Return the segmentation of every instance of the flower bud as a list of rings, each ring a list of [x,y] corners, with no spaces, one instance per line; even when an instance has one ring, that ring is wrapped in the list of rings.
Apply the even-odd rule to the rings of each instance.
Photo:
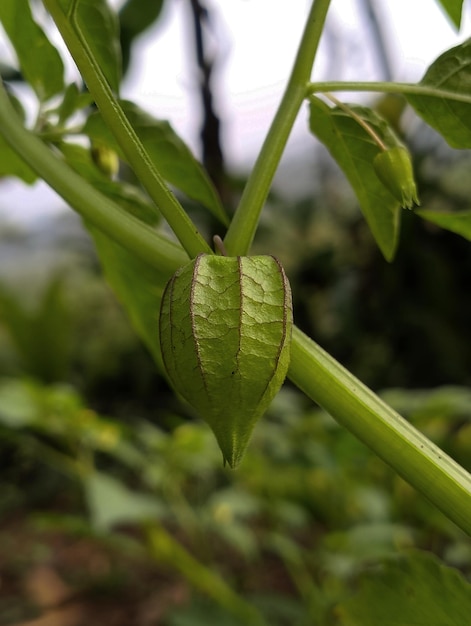
[[[119,159],[117,153],[106,145],[102,144],[94,143],[91,149],[91,154],[93,161],[100,171],[108,177],[110,178],[114,178],[118,172],[119,168]]]
[[[409,151],[404,146],[398,146],[382,151],[374,158],[373,164],[376,174],[381,181],[392,194],[401,204],[402,208],[412,209],[414,204],[419,205],[413,171],[411,159]]]

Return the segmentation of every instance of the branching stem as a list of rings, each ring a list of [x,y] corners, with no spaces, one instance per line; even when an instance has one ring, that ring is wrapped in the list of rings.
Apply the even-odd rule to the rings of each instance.
[[[248,253],[256,231],[260,215],[291,131],[301,106],[307,95],[307,88],[331,0],[314,0],[312,4],[290,78],[281,102],[247,183],[239,205],[225,238],[225,244],[229,255],[244,255]]]
[[[382,140],[379,136],[370,125],[357,114],[351,107],[340,101],[335,97],[331,94],[327,93],[324,96],[334,103],[337,107],[341,109],[359,124],[370,136],[373,140],[378,146],[382,150],[387,150],[386,146]]]

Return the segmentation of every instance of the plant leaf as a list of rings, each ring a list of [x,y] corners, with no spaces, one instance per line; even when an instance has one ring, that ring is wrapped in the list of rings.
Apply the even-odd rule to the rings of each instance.
[[[310,130],[327,148],[346,176],[353,188],[358,199],[360,206],[374,237],[384,256],[389,261],[393,259],[397,247],[400,225],[400,204],[386,188],[376,174],[373,165],[374,158],[381,150],[360,124],[347,113],[338,107],[330,108],[320,99],[313,97],[310,102]],[[389,125],[371,109],[354,105],[350,107],[353,111],[368,123],[379,136],[389,149],[400,144]]]
[[[37,179],[37,175],[21,158],[10,146],[3,138],[3,136],[0,136],[0,177],[5,176],[13,176],[18,178],[28,184],[34,183]]]
[[[458,571],[443,565],[437,558],[425,553],[414,552],[394,560],[384,561],[380,568],[361,576],[359,589],[355,596],[337,607],[337,613],[342,624],[346,626],[403,626],[407,625],[422,626],[462,626],[468,623],[471,612],[471,586]]]
[[[461,27],[462,10],[463,0],[437,0],[449,17],[453,24],[457,30]]]
[[[93,237],[99,258],[106,278],[128,315],[134,328],[149,350],[159,368],[163,370],[157,327],[158,313],[163,290],[170,276],[167,272],[160,272],[148,265],[89,223],[84,223]],[[60,142],[58,146],[71,166],[103,193],[115,201],[128,212],[149,225],[154,225],[160,220],[160,215],[153,204],[148,203],[144,194],[137,188],[124,182],[109,180],[94,164],[90,155],[90,151],[80,146]],[[182,250],[182,264],[188,261]]]
[[[405,95],[408,101],[420,117],[429,125],[440,133],[452,148],[471,148],[471,97],[469,102],[458,101],[438,94],[436,95]],[[447,51],[437,58],[428,69],[419,84],[431,88],[470,97],[471,91],[471,38],[465,42]]]
[[[110,85],[113,90],[118,93],[122,74],[121,67],[121,53],[119,41],[119,23],[116,14],[106,0],[58,0],[59,4],[63,9],[68,18],[71,25],[81,40],[83,45],[88,47]]]
[[[83,483],[93,525],[99,530],[108,530],[116,524],[140,522],[160,517],[164,511],[163,507],[156,498],[129,490],[121,482],[106,474],[94,471],[85,477]]]
[[[127,101],[121,101],[121,106],[150,156],[157,166],[164,179],[191,198],[209,209],[225,226],[229,223],[218,195],[205,171],[167,121],[157,120],[134,104]],[[82,131],[91,138],[113,148],[124,158],[116,141],[111,131],[107,128],[98,112],[90,115]]]
[[[62,379],[70,364],[70,343],[71,335],[69,311],[64,301],[63,284],[62,277],[58,274],[49,281],[38,299],[35,309],[30,311],[16,294],[0,284],[0,318],[10,335],[21,362],[23,370],[29,375],[41,380],[49,382]]]
[[[25,379],[11,379],[5,378],[0,381],[0,424],[5,425],[9,428],[22,428],[31,425],[37,420],[39,411],[37,404],[30,389],[31,383]]]
[[[152,0],[152,3],[147,0],[127,0],[119,12],[121,45],[123,58],[123,68],[125,72],[128,66],[131,52],[131,48],[135,38],[148,28],[159,18],[164,4],[164,0]]]
[[[75,144],[63,142],[57,145],[65,157],[68,164],[85,179],[92,183],[95,188],[121,206],[128,212],[147,224],[156,225],[160,220],[160,214],[155,205],[148,200],[146,195],[137,187],[123,181],[112,180],[100,171],[93,161],[90,150]]]
[[[460,235],[470,241],[471,241],[471,211],[445,212],[426,210],[417,211],[417,213],[421,217],[445,229]]]
[[[107,282],[108,282],[126,311],[134,328],[149,350],[160,370],[163,371],[157,321],[163,291],[169,276],[165,274],[160,274],[155,269],[143,262],[98,230],[87,225],[93,237]]]
[[[93,103],[93,99],[91,95],[88,91],[80,91],[76,83],[71,83],[66,88],[63,95],[63,98],[59,105],[54,109],[48,111],[48,113],[56,113],[58,116],[58,124],[63,125],[75,112],[92,104]]]
[[[31,86],[40,100],[44,102],[63,89],[63,65],[61,57],[38,24],[33,20],[29,0],[0,0],[0,20],[16,52],[23,77]]]

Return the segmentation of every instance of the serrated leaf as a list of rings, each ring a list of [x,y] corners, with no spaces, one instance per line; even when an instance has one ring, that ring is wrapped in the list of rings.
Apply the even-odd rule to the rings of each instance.
[[[358,590],[353,598],[341,604],[336,611],[344,626],[409,626],[463,626],[469,623],[471,612],[471,586],[458,571],[445,566],[435,557],[429,554],[416,552],[393,560],[386,561],[379,567],[361,577]]]
[[[417,211],[417,214],[421,217],[445,229],[460,235],[471,242],[471,211],[461,211],[453,213],[427,210]]]
[[[85,39],[87,45],[113,90],[118,93],[122,74],[121,67],[121,53],[119,41],[119,22],[116,14],[106,0],[58,0],[74,29],[80,37]]]
[[[211,427],[217,439],[225,460],[232,468],[238,465],[256,423],[266,410],[283,383],[289,365],[292,323],[291,291],[282,267],[274,257],[267,256],[245,257],[223,257],[201,254],[194,260],[177,271],[168,283],[162,298],[159,327],[162,354],[166,371],[175,389],[192,405]]]
[[[0,0],[0,20],[15,50],[22,73],[25,79],[32,87],[41,101],[47,100],[63,89],[63,74],[64,70],[61,57],[38,24],[33,19],[30,7],[29,0]]]
[[[440,4],[451,20],[456,29],[459,29],[461,24],[463,0],[438,0]]]
[[[327,148],[342,170],[352,186],[358,199],[360,206],[373,235],[385,258],[389,261],[394,257],[398,241],[400,225],[400,204],[386,188],[375,173],[373,162],[381,150],[360,124],[341,108],[330,108],[318,98],[312,98],[310,102],[310,128],[313,133]],[[371,126],[388,148],[393,148],[399,144],[398,139],[385,121],[369,108],[352,105],[351,109]]]
[[[164,179],[191,198],[209,209],[223,224],[228,225],[228,220],[218,195],[206,172],[168,122],[156,119],[131,102],[121,100],[121,106],[150,156],[155,163]],[[83,130],[91,139],[102,142],[116,150],[124,158],[116,141],[111,131],[107,128],[98,111],[88,118]]]
[[[439,94],[435,95],[406,95],[407,100],[421,118],[429,125],[440,133],[452,148],[471,148],[471,38],[465,42],[447,51],[437,58],[428,69],[419,84],[429,88],[445,91],[469,98],[469,102],[461,102]]]

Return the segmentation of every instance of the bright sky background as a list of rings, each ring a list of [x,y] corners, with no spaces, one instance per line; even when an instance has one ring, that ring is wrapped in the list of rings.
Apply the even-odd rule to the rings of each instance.
[[[214,42],[220,63],[216,80],[220,86],[216,104],[224,124],[224,139],[229,164],[234,167],[248,169],[253,161],[266,133],[287,80],[310,4],[309,0],[205,0],[215,19],[214,30],[217,36]],[[123,86],[123,96],[133,100],[157,117],[168,119],[186,142],[198,153],[198,137],[199,109],[194,111],[195,70],[188,3],[181,0],[167,1],[162,20],[138,40],[131,76]],[[419,80],[428,65],[443,51],[470,36],[471,26],[469,5],[460,35],[455,32],[434,0],[377,0],[388,26],[388,46],[396,58],[396,80]],[[358,0],[333,0],[328,18],[327,31],[331,38],[330,46],[322,45],[313,78],[317,80],[376,80],[380,77],[373,59],[369,58],[370,43],[365,24],[360,22]],[[11,180],[2,184],[0,212],[21,220],[53,210],[60,204],[54,194],[41,183],[29,188],[17,181]],[[288,146],[287,157],[309,141],[306,129],[306,112],[301,112]],[[42,194],[34,193],[40,187]]]
[[[255,157],[279,102],[292,64],[310,3],[306,0],[205,0],[216,20],[215,31],[218,37],[217,52],[222,58],[217,78],[221,85],[217,104],[225,124],[225,141],[230,148],[228,154],[233,165],[245,165]],[[167,4],[162,23],[144,35],[138,43],[130,80],[124,86],[123,94],[133,99],[157,116],[169,119],[190,145],[197,151],[198,120],[193,110],[195,85],[192,42],[187,3],[171,1]],[[388,28],[388,45],[396,58],[397,80],[419,80],[430,62],[443,51],[469,36],[470,22],[466,19],[460,35],[456,33],[434,0],[377,0]],[[333,0],[328,18],[328,31],[336,38],[334,42],[337,67],[331,68],[332,47],[323,46],[313,76],[317,80],[376,80],[380,77],[372,59],[368,60],[369,41],[365,24],[360,20],[358,0]],[[301,114],[290,144],[293,150],[305,135],[305,116]]]

